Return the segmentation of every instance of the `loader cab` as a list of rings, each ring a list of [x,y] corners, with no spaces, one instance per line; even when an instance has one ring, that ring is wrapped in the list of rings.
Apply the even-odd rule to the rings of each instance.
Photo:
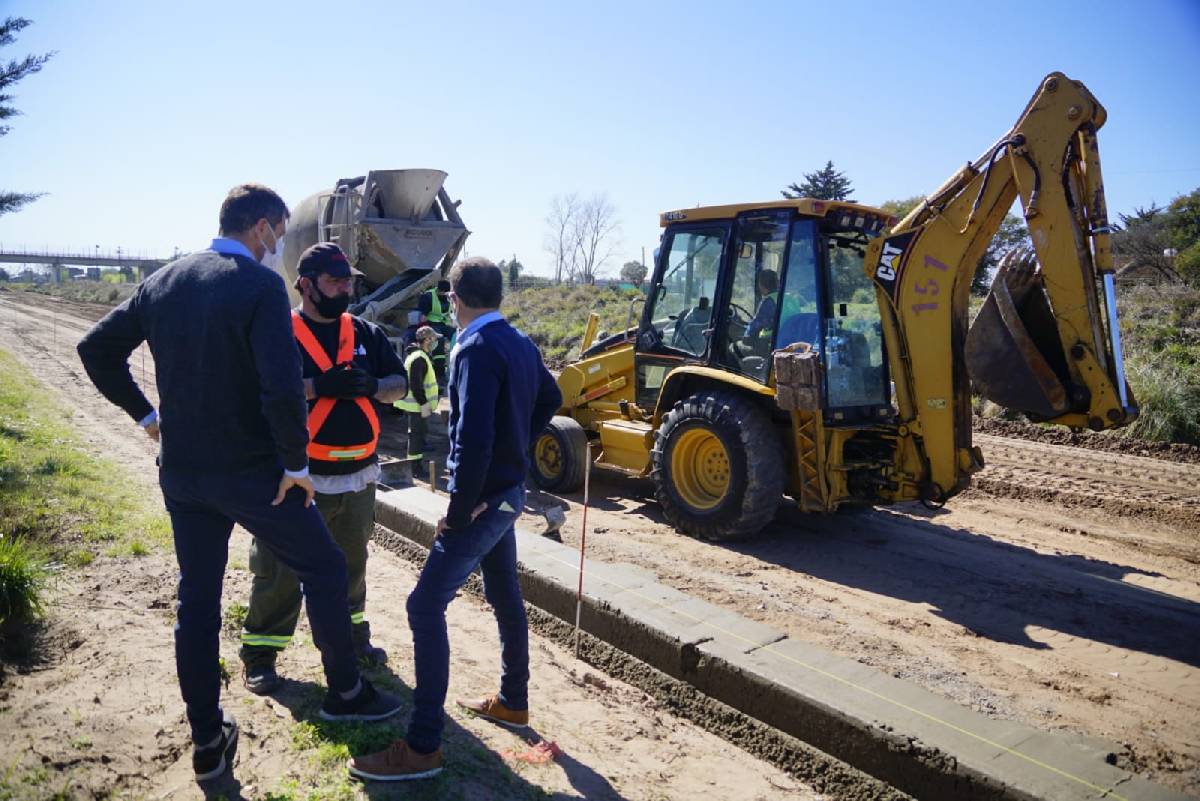
[[[891,415],[891,401],[880,317],[874,287],[862,270],[866,244],[884,229],[884,216],[858,212],[858,208],[803,199],[784,206],[715,207],[663,214],[665,227],[635,346],[636,399],[642,408],[654,409],[669,372],[685,364],[716,368],[762,385],[773,385],[772,352],[803,341],[820,353],[825,375],[824,415],[827,423],[859,423]]]

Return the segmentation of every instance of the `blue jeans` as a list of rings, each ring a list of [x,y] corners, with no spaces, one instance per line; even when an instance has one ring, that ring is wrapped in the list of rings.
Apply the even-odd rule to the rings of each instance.
[[[219,737],[221,730],[219,642],[222,585],[227,560],[229,535],[237,522],[297,575],[302,585],[314,641],[321,653],[329,688],[344,692],[356,686],[359,676],[351,639],[351,624],[347,601],[347,574],[345,557],[333,540],[315,505],[305,508],[303,491],[293,487],[279,506],[271,506],[282,472],[272,469],[235,473],[197,473],[162,469],[160,483],[171,522],[180,574],[175,637],[177,672],[194,743],[205,744]]]
[[[407,601],[408,620],[413,637],[416,684],[413,695],[414,707],[406,738],[409,745],[418,752],[429,753],[440,747],[449,674],[449,646],[445,614],[448,605],[476,567],[481,567],[486,600],[493,608],[498,625],[501,645],[501,667],[500,700],[508,709],[521,710],[528,709],[527,690],[529,674],[527,621],[517,573],[514,524],[524,504],[524,487],[519,486],[485,499],[488,507],[469,526],[449,532],[435,540],[417,583]]]

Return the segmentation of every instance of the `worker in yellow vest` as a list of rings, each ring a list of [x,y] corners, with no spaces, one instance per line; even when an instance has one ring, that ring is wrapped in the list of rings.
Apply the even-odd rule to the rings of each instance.
[[[437,285],[421,295],[418,301],[418,310],[425,318],[424,324],[428,325],[441,336],[435,349],[430,355],[439,385],[445,386],[447,356],[448,348],[452,346],[456,325],[454,321],[449,299],[450,285],[448,281],[443,279]]]
[[[431,355],[442,339],[432,327],[425,325],[417,328],[413,343],[409,346],[404,363],[409,389],[407,396],[393,403],[394,407],[405,412],[408,419],[408,439],[407,454],[414,477],[429,479],[424,463],[424,450],[428,427],[427,421],[436,409],[439,396],[438,382]]]

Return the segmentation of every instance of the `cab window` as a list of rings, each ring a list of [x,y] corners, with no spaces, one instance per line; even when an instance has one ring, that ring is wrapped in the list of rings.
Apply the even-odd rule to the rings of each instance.
[[[782,349],[799,342],[809,343],[815,350],[821,350],[821,340],[820,309],[817,292],[817,229],[815,220],[801,219],[792,224],[787,260],[787,266],[780,291],[781,301],[780,320],[774,343],[776,349]]]
[[[711,333],[712,307],[725,235],[723,228],[675,232],[671,234],[661,281],[650,289],[648,317],[662,345],[698,357],[706,353]]]
[[[852,229],[825,228],[820,238],[827,252],[829,301],[824,332],[824,356],[827,379],[827,402],[830,409],[884,405],[890,400],[884,363],[881,319],[874,285],[864,273],[863,264],[868,237],[864,232]]]
[[[725,344],[722,361],[729,367],[758,381],[765,382],[770,364],[770,354],[778,322],[780,277],[788,238],[790,211],[755,212],[739,218],[735,243],[736,257],[725,318]]]

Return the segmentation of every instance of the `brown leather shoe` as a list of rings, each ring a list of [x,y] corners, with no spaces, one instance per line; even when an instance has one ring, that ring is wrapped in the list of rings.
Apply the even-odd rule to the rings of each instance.
[[[477,700],[456,700],[456,704],[461,708],[473,714],[511,728],[524,728],[528,726],[529,717],[528,710],[513,710],[505,707],[499,700],[497,695],[483,699]]]
[[[412,750],[404,739],[398,739],[386,749],[377,753],[352,757],[347,764],[350,775],[364,780],[385,781],[403,781],[430,778],[441,772],[443,768],[443,756],[440,748],[431,754],[420,754]]]

